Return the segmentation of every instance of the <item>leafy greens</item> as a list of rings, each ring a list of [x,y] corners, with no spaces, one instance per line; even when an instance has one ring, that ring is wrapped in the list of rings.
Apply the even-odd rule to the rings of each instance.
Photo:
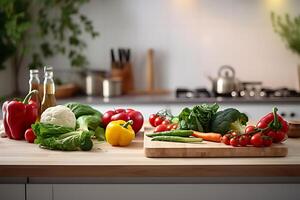
[[[79,130],[75,131],[74,129],[66,127],[51,124],[47,124],[38,122],[34,124],[33,123],[32,128],[34,132],[37,137],[35,140],[35,144],[40,144],[41,147],[44,148],[55,150],[71,151],[80,150],[91,150],[93,146],[93,143],[91,137],[94,133],[89,131]]]
[[[204,132],[210,132],[210,124],[213,117],[216,113],[219,108],[219,105],[215,103],[215,104],[210,105],[208,104],[204,104],[195,106],[191,109],[186,107],[181,112],[178,117],[179,119],[179,128],[181,129],[188,130],[192,130]]]

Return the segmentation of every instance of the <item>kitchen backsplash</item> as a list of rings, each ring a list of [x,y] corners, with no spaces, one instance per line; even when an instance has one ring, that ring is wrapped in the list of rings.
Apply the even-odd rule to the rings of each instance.
[[[132,48],[132,58],[134,69],[136,85],[139,89],[145,87],[146,65],[146,53],[148,48],[153,48],[154,50],[156,72],[155,76],[157,85],[166,88],[172,89],[182,86],[194,87],[211,85],[206,76],[217,76],[217,69],[224,64],[232,65],[236,70],[236,74],[239,79],[245,81],[263,81],[264,85],[276,87],[284,86],[298,89],[297,64],[300,64],[300,58],[286,49],[282,41],[273,31],[270,18],[271,10],[281,14],[288,12],[293,15],[300,14],[300,1],[296,0],[163,0],[92,0],[88,6],[82,8],[82,12],[86,13],[93,21],[95,28],[100,32],[100,36],[95,40],[91,40],[87,37],[88,48],[87,53],[91,68],[109,69],[110,65],[109,48],[126,47]],[[50,59],[48,64],[58,67],[68,68],[68,61],[61,58]],[[20,80],[23,90],[27,90],[27,74]],[[0,86],[0,94],[7,92]],[[5,82],[1,78],[1,85]]]

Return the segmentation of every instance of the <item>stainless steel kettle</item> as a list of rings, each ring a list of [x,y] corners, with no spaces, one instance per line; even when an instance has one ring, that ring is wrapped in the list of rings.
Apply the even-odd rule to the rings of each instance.
[[[226,65],[222,66],[221,66],[218,72],[218,78],[216,79],[214,79],[210,77],[209,78],[212,82],[213,87],[213,91],[217,94],[224,95],[230,95],[232,91],[234,91],[238,89],[238,81],[235,77],[235,71],[233,68],[233,67]]]

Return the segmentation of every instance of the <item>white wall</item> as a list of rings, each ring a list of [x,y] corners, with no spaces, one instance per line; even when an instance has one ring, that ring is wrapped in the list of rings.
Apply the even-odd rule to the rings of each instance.
[[[235,67],[238,78],[244,81],[262,81],[267,86],[279,87],[284,86],[294,88],[298,88],[297,66],[300,62],[300,57],[287,50],[279,37],[273,32],[270,19],[270,11],[274,10],[280,13],[300,14],[300,1],[296,0],[150,0],[92,0],[90,4],[82,8],[82,12],[86,13],[93,21],[95,27],[100,33],[100,37],[95,40],[88,39],[88,45],[87,54],[92,68],[109,69],[110,61],[109,48],[130,47],[133,52],[133,61],[137,88],[145,88],[145,64],[146,52],[148,48],[154,48],[155,52],[156,81],[159,86],[172,89],[181,86],[195,87],[204,86],[211,86],[206,77],[207,75],[216,76],[218,68],[224,64],[229,64]],[[49,59],[49,64],[58,67],[68,67],[68,62],[63,59]]]

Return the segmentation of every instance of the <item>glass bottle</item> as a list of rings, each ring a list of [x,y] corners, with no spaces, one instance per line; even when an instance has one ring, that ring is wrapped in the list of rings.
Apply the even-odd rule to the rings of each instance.
[[[40,97],[40,92],[41,92],[39,88],[40,83],[39,74],[39,70],[35,69],[31,70],[30,71],[29,88],[29,92],[31,92],[33,90],[37,90],[39,93],[34,94],[31,96],[31,100],[35,101],[39,109],[39,116],[40,114],[40,105],[41,101]]]
[[[47,108],[52,107],[56,105],[55,90],[55,84],[53,78],[53,68],[49,66],[45,66],[44,69],[44,77],[43,90],[44,92],[42,101],[41,106],[41,113],[47,109]]]

